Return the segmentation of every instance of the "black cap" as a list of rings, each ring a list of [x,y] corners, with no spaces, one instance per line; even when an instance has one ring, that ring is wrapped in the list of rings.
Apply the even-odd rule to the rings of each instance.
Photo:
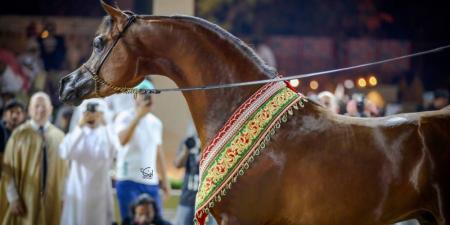
[[[22,109],[24,112],[25,110],[25,105],[19,101],[15,99],[11,99],[13,100],[8,101],[5,105],[3,109],[5,111],[7,111],[14,108],[18,107]]]

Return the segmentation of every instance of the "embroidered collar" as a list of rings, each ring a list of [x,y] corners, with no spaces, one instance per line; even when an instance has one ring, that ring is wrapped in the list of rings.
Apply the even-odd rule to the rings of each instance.
[[[200,183],[196,198],[196,208],[194,221],[196,225],[204,225],[210,209],[217,203],[221,201],[221,199],[231,187],[232,183],[236,182],[238,177],[243,175],[255,158],[265,147],[270,140],[271,136],[275,134],[276,129],[280,128],[282,122],[286,122],[288,115],[293,115],[293,109],[298,109],[303,106],[307,100],[304,96],[295,92],[286,82],[268,83],[261,88],[242,104],[232,115],[222,128],[210,142],[202,152],[202,156],[200,162]]]

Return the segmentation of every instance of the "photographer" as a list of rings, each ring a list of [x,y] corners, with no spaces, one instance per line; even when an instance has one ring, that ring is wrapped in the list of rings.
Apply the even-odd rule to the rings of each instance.
[[[180,201],[176,213],[176,225],[192,225],[194,217],[195,209],[195,200],[198,189],[199,181],[199,171],[200,149],[200,141],[197,134],[190,136],[183,141],[179,148],[175,159],[174,164],[176,168],[185,168],[185,173]]]
[[[181,142],[174,161],[174,166],[177,168],[185,168],[185,174],[179,204],[176,211],[175,221],[175,225],[193,225],[193,222],[195,210],[195,200],[199,184],[199,163],[201,155],[201,144],[193,123],[192,122],[188,128],[188,137]],[[217,224],[213,217],[211,215],[208,220],[207,225],[212,225]]]
[[[106,103],[102,100],[96,99],[86,101],[80,106],[83,113],[78,125],[74,130],[65,137],[60,147],[59,151],[61,158],[71,160],[69,176],[67,180],[64,201],[63,213],[61,223],[67,225],[92,224],[112,224],[113,220],[113,207],[111,181],[108,171],[111,167],[118,143],[117,136],[107,126],[105,122],[104,115],[107,108]]]
[[[129,110],[119,113],[115,121],[115,128],[122,146],[119,150],[117,156],[116,187],[119,203],[121,215],[123,220],[132,217],[129,213],[129,208],[139,195],[146,193],[150,195],[155,201],[160,215],[162,211],[162,201],[159,193],[160,187],[166,196],[168,195],[170,190],[162,148],[162,123],[156,116],[151,113],[152,109],[152,96],[147,94],[137,94],[135,101],[135,107]],[[136,89],[152,89],[153,85],[145,79]]]

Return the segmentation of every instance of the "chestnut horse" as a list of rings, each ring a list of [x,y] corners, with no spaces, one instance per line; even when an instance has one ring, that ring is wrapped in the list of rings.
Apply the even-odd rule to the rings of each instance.
[[[450,108],[431,112],[403,114],[381,118],[352,118],[334,114],[315,102],[309,101],[277,132],[263,154],[258,157],[246,173],[211,211],[219,224],[248,225],[262,224],[269,225],[384,225],[415,217],[423,224],[448,224],[450,219],[450,118]],[[273,78],[277,73],[261,61],[252,50],[238,39],[217,26],[199,18],[183,16],[137,16],[101,2],[108,15],[102,23],[94,40],[92,55],[84,65],[61,79],[60,98],[65,103],[78,104],[83,99],[114,94],[120,89],[111,87],[118,86],[133,87],[141,81],[146,74],[160,74],[169,77],[180,87],[187,87],[240,82]],[[207,143],[217,132],[236,108],[261,86],[183,92],[202,142]],[[99,77],[110,84],[99,82]]]

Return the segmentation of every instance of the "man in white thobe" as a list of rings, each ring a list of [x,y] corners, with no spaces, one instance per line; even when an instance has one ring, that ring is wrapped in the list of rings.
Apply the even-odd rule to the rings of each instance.
[[[60,156],[64,159],[71,160],[70,170],[66,185],[62,218],[60,224],[69,225],[110,225],[114,220],[111,181],[109,174],[118,142],[117,138],[112,130],[105,124],[105,120],[103,115],[107,109],[106,103],[102,100],[98,99],[84,101],[80,107],[83,112],[82,117],[77,127],[64,138],[59,150]]]

